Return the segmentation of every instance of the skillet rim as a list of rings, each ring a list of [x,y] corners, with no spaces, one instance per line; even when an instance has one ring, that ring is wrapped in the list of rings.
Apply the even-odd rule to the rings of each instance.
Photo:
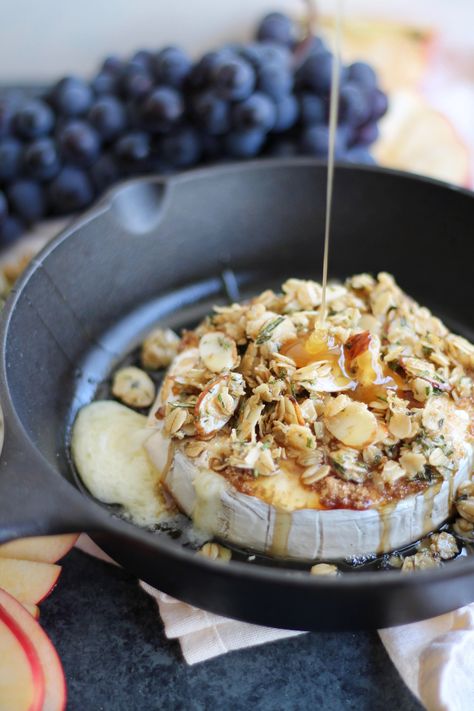
[[[170,176],[145,176],[123,181],[112,187],[96,204],[76,218],[43,248],[33,259],[13,287],[2,312],[0,335],[0,391],[2,396],[1,405],[6,419],[13,417],[18,436],[25,439],[48,470],[50,477],[59,477],[67,482],[70,499],[87,510],[95,509],[94,521],[98,516],[102,527],[93,531],[127,537],[174,558],[181,564],[186,563],[190,570],[207,570],[214,573],[218,570],[230,577],[243,577],[263,583],[283,584],[295,588],[316,588],[320,586],[330,590],[350,589],[376,585],[384,590],[391,587],[404,589],[423,584],[427,586],[461,578],[474,577],[474,555],[457,560],[455,568],[453,564],[435,569],[416,571],[416,575],[401,575],[399,571],[358,571],[356,575],[342,575],[337,577],[311,576],[306,571],[287,568],[256,566],[234,560],[228,567],[199,555],[164,536],[159,536],[115,516],[91,497],[87,496],[61,474],[53,469],[49,461],[31,441],[14,406],[8,381],[5,357],[9,326],[16,305],[32,276],[55,249],[73,234],[111,208],[115,196],[128,186],[145,183],[162,184],[165,188],[213,175],[260,170],[306,167],[321,168],[327,166],[325,161],[307,157],[291,157],[287,158],[265,158],[244,162],[236,162],[198,168]],[[391,168],[335,162],[338,171],[358,171],[385,175],[411,182],[421,183],[460,194],[474,200],[474,192],[467,188],[433,178]],[[165,189],[165,200],[168,193]]]

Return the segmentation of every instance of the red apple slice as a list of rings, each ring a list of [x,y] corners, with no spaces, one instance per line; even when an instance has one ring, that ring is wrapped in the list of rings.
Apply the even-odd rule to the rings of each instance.
[[[35,620],[39,619],[40,614],[40,610],[38,606],[33,604],[27,603],[21,603],[24,608],[32,615]]]
[[[19,601],[34,604],[41,602],[52,590],[56,583],[62,567],[52,564],[4,558],[6,559],[0,559],[0,587],[9,593]]]
[[[45,692],[43,705],[40,707],[41,711],[64,711],[66,704],[66,684],[62,666],[54,646],[42,628],[23,607],[23,606],[4,591],[0,589],[0,609],[3,608],[14,620],[23,633],[27,637],[39,660],[45,683]]]
[[[35,537],[19,539],[0,545],[0,557],[48,563],[54,563],[64,557],[75,544],[78,538],[79,534],[66,534],[64,535]]]
[[[45,679],[42,667],[37,653],[27,634],[0,602],[0,708],[10,711],[42,711],[45,697]]]

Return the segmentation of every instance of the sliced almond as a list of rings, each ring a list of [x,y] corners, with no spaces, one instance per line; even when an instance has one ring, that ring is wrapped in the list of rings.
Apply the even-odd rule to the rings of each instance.
[[[237,373],[233,373],[223,376],[219,376],[210,382],[202,392],[197,400],[194,411],[195,417],[196,431],[200,437],[206,437],[213,434],[224,427],[236,410],[239,402],[241,389],[243,382],[242,374]]]
[[[231,370],[237,366],[238,362],[238,358],[237,349],[235,341],[224,333],[219,331],[215,331],[203,335],[199,343],[199,354],[202,361],[208,370],[215,373],[220,373],[225,370]]]
[[[325,418],[325,423],[327,428],[332,435],[341,442],[349,447],[362,448],[367,446],[375,440],[378,429],[377,420],[373,413],[370,412],[365,404],[355,401],[350,401],[343,409],[334,416]]]
[[[390,433],[399,439],[404,439],[410,437],[412,432],[412,424],[410,418],[406,413],[396,412],[391,417],[388,426]]]

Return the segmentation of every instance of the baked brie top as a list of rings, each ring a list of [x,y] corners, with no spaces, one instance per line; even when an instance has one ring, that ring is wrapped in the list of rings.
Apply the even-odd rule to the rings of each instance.
[[[249,302],[218,308],[194,330],[183,333],[178,356],[173,360],[147,421],[153,431],[144,446],[161,475],[163,484],[179,506],[203,528],[225,540],[271,554],[306,559],[392,550],[417,539],[447,519],[456,487],[470,476],[472,466],[474,345],[450,332],[440,320],[403,293],[390,275],[381,272],[376,279],[365,273],[327,287],[327,318],[320,324],[321,286],[315,282],[289,278],[279,294],[267,290]]]

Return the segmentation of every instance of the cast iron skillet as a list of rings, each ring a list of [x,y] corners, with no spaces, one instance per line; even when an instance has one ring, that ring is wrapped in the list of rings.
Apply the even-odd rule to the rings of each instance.
[[[334,579],[316,579],[304,572],[233,562],[226,566],[197,556],[163,534],[147,532],[124,521],[80,491],[68,460],[67,442],[70,425],[79,407],[93,398],[97,386],[155,322],[185,325],[199,319],[223,293],[221,273],[231,267],[246,293],[259,291],[267,284],[295,274],[320,277],[326,168],[309,159],[264,161],[201,170],[166,179],[149,178],[124,184],[47,246],[23,275],[4,309],[1,340],[1,398],[5,419],[5,442],[0,464],[0,540],[38,534],[85,531],[121,565],[165,592],[216,613],[266,625],[313,630],[360,629],[405,623],[451,610],[474,600],[474,557],[455,561],[440,569],[401,576],[398,572],[361,572]],[[331,276],[343,276],[361,271],[387,270],[395,274],[403,288],[439,313],[455,330],[473,337],[474,198],[471,193],[432,181],[382,169],[341,166],[337,168],[330,266]]]

